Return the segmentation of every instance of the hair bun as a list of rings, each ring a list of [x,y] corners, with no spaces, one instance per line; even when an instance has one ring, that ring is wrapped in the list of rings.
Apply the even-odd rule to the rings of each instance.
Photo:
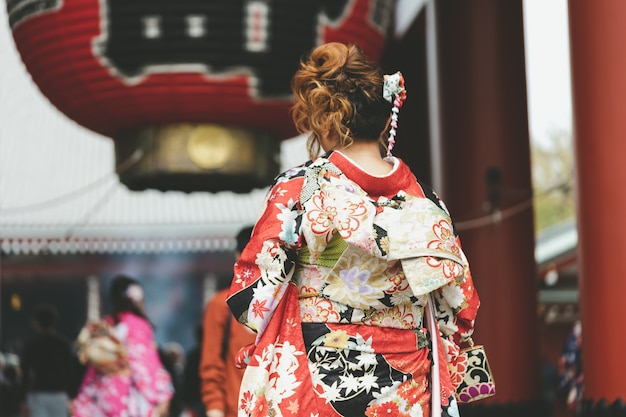
[[[345,66],[349,52],[348,46],[340,43],[328,43],[316,48],[312,53],[309,61],[315,65],[319,76],[321,79],[331,78]]]
[[[391,105],[382,98],[383,86],[383,74],[379,67],[368,59],[358,45],[331,42],[314,48],[310,54],[302,59],[299,69],[291,80],[295,101],[292,111],[293,122],[300,133],[309,132],[309,139],[307,145],[312,158],[317,155],[320,149],[319,141],[329,130],[336,133],[341,147],[349,145],[355,137],[361,140],[380,140],[382,147],[386,147],[385,129],[391,112]]]

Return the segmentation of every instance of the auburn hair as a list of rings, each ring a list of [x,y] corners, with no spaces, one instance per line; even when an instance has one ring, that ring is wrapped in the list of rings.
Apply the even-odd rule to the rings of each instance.
[[[307,148],[312,159],[320,153],[320,139],[327,133],[336,134],[341,147],[349,146],[354,140],[371,140],[381,142],[381,154],[386,151],[387,128],[392,106],[382,95],[384,82],[382,71],[378,66],[369,60],[357,45],[332,42],[321,45],[315,48],[301,60],[299,68],[293,77],[291,87],[296,101],[292,109],[292,116],[296,129],[301,133],[309,132]]]

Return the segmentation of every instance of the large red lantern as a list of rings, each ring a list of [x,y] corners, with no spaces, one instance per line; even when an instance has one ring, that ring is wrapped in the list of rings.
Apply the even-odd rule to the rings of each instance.
[[[277,172],[280,140],[295,135],[289,114],[291,104],[290,81],[302,54],[318,44],[333,41],[359,44],[372,59],[379,59],[392,19],[394,0],[8,0],[8,14],[15,42],[27,69],[42,92],[60,111],[81,125],[112,138],[115,144],[118,173],[122,182],[131,189],[234,191],[245,192],[268,184]]]

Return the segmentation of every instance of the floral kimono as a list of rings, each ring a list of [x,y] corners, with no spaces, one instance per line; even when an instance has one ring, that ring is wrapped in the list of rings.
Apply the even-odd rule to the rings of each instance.
[[[440,332],[441,404],[442,416],[458,416],[454,391],[462,376],[464,364],[457,360],[458,344],[471,335],[479,302],[467,263],[446,208],[433,191],[416,180],[407,165],[395,157],[393,170],[385,176],[371,176],[337,150],[280,175],[268,194],[265,210],[256,224],[250,242],[238,260],[228,302],[237,319],[257,332],[256,344],[242,349],[239,360],[246,369],[240,391],[239,416],[430,416],[431,339],[422,321],[428,294],[432,294]]]
[[[77,396],[72,405],[72,417],[149,417],[156,416],[155,410],[157,405],[170,399],[173,394],[173,389],[170,376],[164,368],[159,358],[154,340],[152,327],[145,319],[130,313],[122,313],[118,315],[120,321],[115,327],[115,335],[126,344],[128,359],[128,370],[106,375],[102,374],[93,365],[88,367]]]

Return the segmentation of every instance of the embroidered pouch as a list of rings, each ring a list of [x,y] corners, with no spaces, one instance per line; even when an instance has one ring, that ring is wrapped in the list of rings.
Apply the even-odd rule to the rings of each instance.
[[[495,388],[495,384],[483,345],[474,345],[471,339],[469,339],[470,347],[461,349],[460,356],[467,356],[466,369],[463,378],[457,388],[456,396],[458,404],[464,404],[493,396],[496,392]]]

